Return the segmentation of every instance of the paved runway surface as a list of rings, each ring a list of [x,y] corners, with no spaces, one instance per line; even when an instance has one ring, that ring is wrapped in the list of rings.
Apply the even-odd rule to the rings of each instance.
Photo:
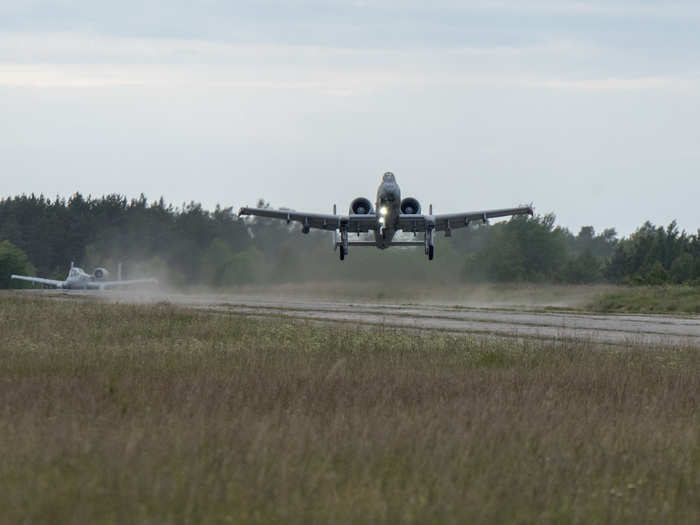
[[[700,317],[656,315],[609,315],[508,307],[472,307],[445,305],[409,305],[337,302],[318,300],[262,297],[256,296],[169,296],[172,302],[209,310],[256,316],[266,315],[283,316],[321,321],[351,323],[359,326],[378,325],[416,329],[427,329],[455,333],[479,333],[506,336],[579,339],[611,343],[629,342],[656,345],[687,345],[700,347]]]
[[[551,339],[574,339],[605,343],[636,343],[661,346],[680,345],[700,348],[700,316],[594,314],[575,311],[548,310],[543,308],[508,306],[465,306],[442,304],[388,304],[250,295],[191,295],[159,293],[146,296],[138,293],[113,291],[107,294],[98,292],[63,291],[50,293],[59,296],[102,298],[119,302],[167,302],[206,311],[258,317],[265,316],[280,316],[324,322],[340,322],[358,326],[381,326],[422,330],[434,330],[447,333],[468,333]]]

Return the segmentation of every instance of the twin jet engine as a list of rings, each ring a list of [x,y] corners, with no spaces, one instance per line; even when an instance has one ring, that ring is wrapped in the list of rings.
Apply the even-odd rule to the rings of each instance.
[[[105,280],[107,279],[109,275],[109,271],[107,269],[103,268],[96,268],[93,275],[95,280],[102,281],[100,280]]]
[[[358,197],[351,202],[349,213],[355,215],[368,215],[374,213],[373,205],[369,199],[362,197]],[[402,199],[400,206],[400,210],[402,214],[413,215],[419,215],[422,209],[420,203],[417,199],[410,197]]]
[[[400,209],[402,214],[413,215],[419,215],[421,212],[421,206],[420,202],[416,199],[411,197],[407,197],[402,200],[400,205]]]
[[[362,197],[358,197],[352,201],[349,210],[350,214],[359,215],[368,215],[373,213],[374,211],[373,207],[369,199]]]

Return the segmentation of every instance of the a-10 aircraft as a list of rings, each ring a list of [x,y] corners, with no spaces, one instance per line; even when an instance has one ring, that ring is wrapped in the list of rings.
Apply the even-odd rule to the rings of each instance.
[[[121,280],[111,281],[107,280],[109,276],[109,272],[104,268],[96,268],[92,274],[88,274],[82,269],[76,266],[71,262],[70,270],[67,277],[64,281],[12,274],[10,279],[22,280],[54,287],[60,289],[84,289],[102,290],[124,285],[145,284],[159,284],[156,279]]]
[[[292,210],[276,210],[244,207],[240,209],[239,215],[251,215],[285,220],[289,223],[294,221],[302,223],[302,233],[309,233],[311,228],[315,228],[334,231],[334,249],[340,249],[339,256],[342,261],[348,253],[349,246],[374,246],[380,249],[385,249],[391,246],[424,246],[428,259],[432,260],[434,256],[435,233],[443,230],[446,236],[451,236],[452,229],[465,227],[475,220],[486,223],[488,219],[518,215],[534,215],[532,205],[523,207],[433,215],[431,204],[427,215],[421,214],[421,203],[413,197],[401,198],[401,193],[393,173],[385,172],[378,189],[375,209],[367,198],[361,197],[355,199],[350,203],[349,215],[337,215],[335,204],[333,208],[333,214],[300,213]],[[424,233],[424,241],[393,241],[395,235],[398,230],[415,234]],[[353,233],[366,233],[370,231],[374,233],[374,241],[349,241],[349,235]]]

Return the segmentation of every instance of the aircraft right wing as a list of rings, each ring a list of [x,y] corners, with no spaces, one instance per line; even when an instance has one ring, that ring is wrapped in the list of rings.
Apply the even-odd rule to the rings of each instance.
[[[533,215],[534,213],[532,206],[524,206],[522,207],[468,212],[449,214],[425,215],[419,215],[401,214],[399,217],[399,228],[404,231],[413,232],[423,232],[432,222],[436,231],[444,231],[468,226],[471,222],[478,221],[485,221],[492,218],[506,217],[516,215]]]
[[[523,207],[470,212],[450,214],[442,214],[434,215],[435,220],[436,230],[440,231],[468,226],[472,221],[481,221],[485,222],[489,219],[519,215],[533,215],[534,213],[532,206],[523,206]]]
[[[46,285],[53,286],[57,288],[61,288],[65,282],[63,281],[54,280],[35,277],[19,275],[11,274],[11,279],[21,280],[38,283]]]
[[[158,285],[158,280],[151,278],[147,279],[128,280],[114,281],[103,281],[105,282],[95,281],[90,283],[90,287],[101,289],[123,285],[148,284],[153,284]]]
[[[377,223],[377,218],[374,214],[366,215],[341,215],[306,213],[302,213],[291,210],[273,210],[266,208],[254,208],[242,207],[239,212],[239,216],[246,215],[250,215],[284,220],[288,223],[292,222],[300,222],[304,227],[335,231],[343,227],[347,227],[348,231],[352,233],[360,233],[369,231],[374,229]]]

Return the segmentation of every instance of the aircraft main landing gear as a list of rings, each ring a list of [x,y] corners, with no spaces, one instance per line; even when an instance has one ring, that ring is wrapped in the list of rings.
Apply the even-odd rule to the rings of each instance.
[[[348,253],[349,242],[347,229],[341,227],[340,234],[340,242],[337,244],[339,248],[339,257],[342,262]]]
[[[431,262],[434,257],[434,246],[435,232],[434,227],[428,227],[425,232],[425,252]]]

